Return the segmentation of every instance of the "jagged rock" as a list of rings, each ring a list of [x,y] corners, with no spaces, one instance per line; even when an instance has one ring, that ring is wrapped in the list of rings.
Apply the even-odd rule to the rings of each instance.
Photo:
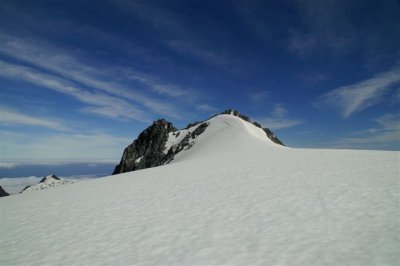
[[[281,141],[272,131],[267,128],[262,128],[266,134],[269,139],[275,143],[280,145],[285,146]]]
[[[39,183],[43,183],[50,179],[51,178],[55,180],[60,180],[60,178],[59,178],[55,175],[51,175],[49,176],[43,177]]]
[[[233,109],[226,109],[225,111],[220,114],[228,114],[236,116],[241,118],[246,121],[251,123],[251,122],[250,118],[242,114],[238,111]]]
[[[139,135],[137,139],[125,149],[120,162],[115,168],[113,174],[117,174],[127,172],[158,166],[166,164],[172,161],[177,153],[189,149],[193,146],[193,142],[195,138],[205,131],[208,124],[203,122],[196,122],[196,124],[189,124],[187,128],[179,131],[169,122],[163,119],[156,121]],[[165,147],[169,137],[171,143],[169,147]]]
[[[141,133],[136,140],[125,149],[120,162],[115,168],[113,174],[117,174],[142,169],[162,165],[165,161],[165,155],[164,151],[166,142],[168,139],[168,133],[178,131],[171,123],[163,119],[155,121],[155,122]]]
[[[0,197],[10,196],[9,195],[11,194],[7,193],[0,185]]]

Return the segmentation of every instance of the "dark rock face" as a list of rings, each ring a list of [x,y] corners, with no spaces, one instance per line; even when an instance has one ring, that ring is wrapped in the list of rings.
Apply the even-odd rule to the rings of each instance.
[[[115,168],[113,174],[117,174],[162,165],[165,161],[165,155],[163,152],[165,148],[165,145],[168,139],[168,133],[178,131],[172,124],[163,119],[161,119],[156,121],[139,135],[137,139],[125,149],[120,162]]]
[[[277,136],[271,131],[267,128],[263,128],[264,131],[269,139],[275,143],[281,145],[285,146]]]
[[[7,193],[0,185],[0,197],[8,196],[11,194]]]
[[[179,137],[182,132],[177,130],[171,123],[162,119],[156,121],[148,128],[142,132],[136,140],[125,149],[120,162],[115,168],[113,174],[118,174],[163,165],[171,162],[176,154],[184,150],[190,149],[193,145],[193,140],[202,133],[203,133],[208,125],[208,123],[199,122],[195,124],[190,124],[186,129],[197,125],[197,128],[191,132],[187,132],[187,134],[180,142],[175,144],[166,151],[166,141],[167,143],[169,133],[174,132],[175,138]]]
[[[25,191],[32,186],[27,186],[18,193],[23,193]]]
[[[56,180],[60,180],[60,178],[59,178],[55,175],[51,175],[50,178],[52,178]],[[49,177],[43,177],[39,183],[41,183],[45,182],[48,178]]]

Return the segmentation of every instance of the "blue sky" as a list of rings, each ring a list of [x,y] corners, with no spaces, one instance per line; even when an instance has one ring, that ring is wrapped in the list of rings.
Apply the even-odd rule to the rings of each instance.
[[[314,1],[308,0],[274,1],[131,1],[124,0],[92,1],[39,1],[2,0],[0,7],[0,161],[25,160],[119,160],[124,147],[155,119],[165,118],[180,127],[228,108],[234,108],[273,130],[287,145],[295,147],[399,150],[400,135],[399,116],[400,94],[400,6],[397,0],[369,1]]]

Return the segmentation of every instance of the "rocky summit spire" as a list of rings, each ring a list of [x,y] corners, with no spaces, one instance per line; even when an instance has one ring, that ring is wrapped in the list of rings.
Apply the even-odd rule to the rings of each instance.
[[[113,174],[117,174],[142,169],[162,165],[166,156],[164,152],[166,143],[168,139],[168,133],[178,131],[172,124],[164,119],[159,119],[161,120],[154,121],[152,125],[143,131],[134,142],[125,149],[120,162],[115,168]]]

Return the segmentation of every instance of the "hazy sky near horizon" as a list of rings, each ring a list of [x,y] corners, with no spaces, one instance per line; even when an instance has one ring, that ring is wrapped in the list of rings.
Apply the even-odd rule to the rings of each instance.
[[[54,1],[2,0],[0,7],[0,161],[39,159],[119,160],[124,147],[155,119],[164,118],[181,127],[196,120],[202,120],[227,108],[233,108],[274,131],[288,146],[296,147],[400,150],[400,3],[395,0],[348,0],[217,1],[138,1],[116,0],[81,1]]]

